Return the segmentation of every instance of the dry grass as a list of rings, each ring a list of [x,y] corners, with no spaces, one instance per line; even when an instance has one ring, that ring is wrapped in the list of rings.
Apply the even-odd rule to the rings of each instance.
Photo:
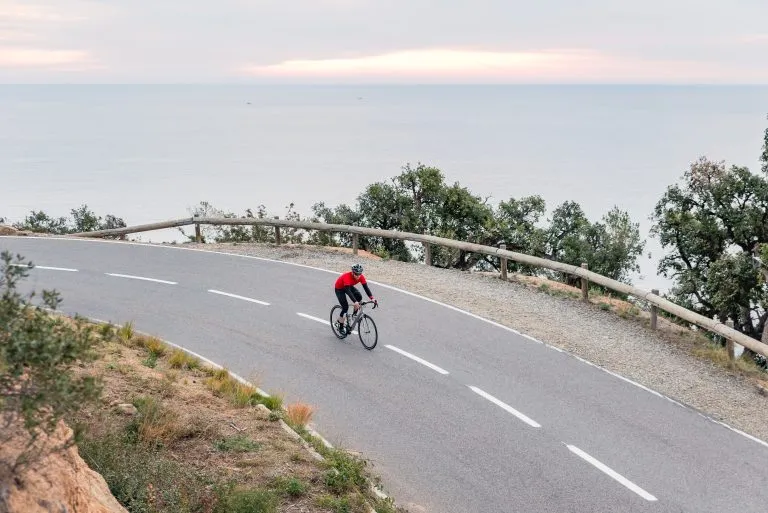
[[[726,348],[712,343],[704,345],[698,345],[692,349],[693,354],[698,357],[707,359],[724,368],[741,373],[745,375],[768,381],[766,373],[756,366],[752,360],[743,357],[739,357],[733,360],[730,359]]]
[[[122,342],[126,343],[132,339],[134,335],[133,323],[129,322],[121,326],[117,331],[117,336]]]
[[[175,369],[195,369],[201,367],[201,363],[199,359],[179,349],[173,349],[169,359],[169,365]]]
[[[91,372],[100,375],[104,384],[101,406],[90,407],[69,420],[85,426],[85,440],[80,446],[81,456],[104,476],[115,496],[131,511],[175,512],[210,511],[211,503],[232,512],[258,511],[319,513],[335,512],[368,513],[366,501],[375,505],[378,513],[403,511],[372,496],[362,477],[366,465],[357,457],[337,449],[328,450],[320,441],[309,436],[303,428],[311,419],[314,407],[297,401],[283,411],[281,395],[262,396],[257,389],[233,378],[226,369],[215,369],[180,355],[178,350],[162,351],[151,337],[138,336],[125,330],[102,348],[102,358],[78,372]],[[284,431],[277,420],[283,418],[328,459],[323,462],[315,460],[301,443]],[[122,413],[117,404],[134,404],[136,415]],[[153,367],[145,366],[151,351],[159,352]],[[258,403],[266,405],[270,410],[257,407]]]
[[[286,406],[286,415],[288,420],[294,425],[305,427],[310,421],[314,413],[314,408],[308,404],[300,402],[296,402]]]
[[[168,444],[181,438],[185,432],[180,421],[179,415],[176,410],[164,406],[159,400],[152,396],[143,396],[133,400],[138,412],[132,423],[128,428],[131,433],[135,434],[139,442],[151,444]]]
[[[262,397],[254,386],[242,383],[231,376],[226,368],[211,371],[211,376],[205,380],[205,383],[215,395],[228,398],[233,405],[241,408],[261,402]]]

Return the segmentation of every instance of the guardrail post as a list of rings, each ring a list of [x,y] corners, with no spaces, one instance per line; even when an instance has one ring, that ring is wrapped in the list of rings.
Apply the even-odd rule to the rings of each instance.
[[[423,242],[424,251],[425,263],[426,266],[430,266],[432,265],[431,252],[430,244],[426,242]]]
[[[735,360],[735,346],[733,340],[730,339],[726,339],[726,348],[728,359],[732,361]],[[733,321],[727,319],[726,324],[729,328],[733,328]]]
[[[652,330],[657,330],[657,323],[658,309],[655,304],[651,304],[650,313],[650,326]],[[659,296],[659,289],[651,289],[653,294]]]
[[[279,226],[275,226],[275,244],[280,246],[281,242],[280,228]],[[279,219],[279,216],[274,216],[274,219]]]
[[[588,302],[589,300],[589,294],[588,290],[589,286],[589,282],[587,278],[580,277],[582,293],[582,297],[583,301]],[[586,270],[588,269],[588,264],[582,262],[581,267]]]
[[[353,234],[353,241],[352,239],[353,246],[352,251],[354,255],[357,255],[358,253],[359,236],[357,233]]]
[[[507,258],[505,257],[500,257],[500,263],[501,279],[506,281],[507,279]],[[499,246],[501,250],[506,250],[506,244],[502,242]]]
[[[200,224],[199,223],[195,223],[195,241],[199,244],[202,240]]]

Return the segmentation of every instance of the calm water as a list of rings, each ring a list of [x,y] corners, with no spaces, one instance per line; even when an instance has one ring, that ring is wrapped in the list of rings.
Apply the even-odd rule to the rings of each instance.
[[[660,195],[700,155],[757,169],[763,131],[768,125],[768,87],[540,86],[200,86],[0,86],[0,216],[17,222],[35,208],[61,217],[83,202],[99,214],[113,213],[134,224],[187,216],[191,207],[203,199],[224,210],[239,212],[262,203],[277,216],[293,201],[304,215],[317,200],[330,205],[353,202],[366,185],[395,176],[404,164],[421,162],[442,168],[449,183],[457,181],[493,201],[535,194],[543,195],[550,210],[564,200],[578,200],[592,219],[597,219],[615,204],[629,211],[646,235],[649,225],[647,218]],[[653,258],[642,260],[642,275],[634,280],[639,286],[666,288],[668,282],[654,275],[660,247],[650,239],[647,248]],[[142,240],[172,240],[179,232],[144,234]]]

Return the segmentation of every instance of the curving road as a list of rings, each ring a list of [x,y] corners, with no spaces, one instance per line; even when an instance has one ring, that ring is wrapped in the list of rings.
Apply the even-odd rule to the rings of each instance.
[[[265,389],[284,392],[286,401],[301,399],[319,407],[313,424],[331,443],[360,451],[373,461],[386,489],[400,504],[415,503],[431,513],[562,512],[765,513],[768,501],[768,444],[710,420],[702,414],[509,329],[430,300],[373,282],[371,287],[382,307],[371,312],[379,328],[379,345],[372,351],[364,350],[356,337],[337,341],[326,322],[335,297],[331,289],[336,272],[262,259],[194,250],[119,242],[0,236],[0,249],[22,254],[37,266],[23,285],[25,289],[57,288],[65,298],[60,310],[119,323],[133,320],[137,328],[171,341],[219,363]]]

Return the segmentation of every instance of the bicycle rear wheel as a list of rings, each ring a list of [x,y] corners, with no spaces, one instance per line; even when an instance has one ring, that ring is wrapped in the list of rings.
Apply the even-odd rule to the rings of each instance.
[[[346,335],[342,335],[338,330],[336,326],[336,321],[340,315],[341,309],[341,305],[336,305],[331,309],[330,316],[330,322],[331,328],[336,337],[340,339],[344,339]]]
[[[375,323],[372,318],[365,314],[362,317],[357,325],[358,335],[362,344],[367,350],[371,350],[376,346],[378,338],[377,328]]]

